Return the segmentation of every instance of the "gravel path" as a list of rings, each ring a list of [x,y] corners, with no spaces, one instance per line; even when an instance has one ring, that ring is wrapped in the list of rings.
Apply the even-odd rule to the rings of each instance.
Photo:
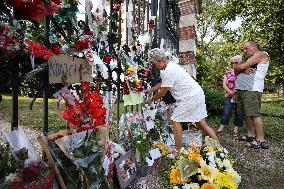
[[[236,161],[235,167],[238,172],[242,177],[242,181],[239,187],[241,189],[284,189],[284,154],[284,144],[280,142],[274,141],[268,141],[269,145],[269,149],[266,150],[262,149],[253,149],[246,147],[244,142],[233,142],[230,134],[226,133],[221,133],[219,137],[221,143],[224,147],[228,149],[229,153]]]

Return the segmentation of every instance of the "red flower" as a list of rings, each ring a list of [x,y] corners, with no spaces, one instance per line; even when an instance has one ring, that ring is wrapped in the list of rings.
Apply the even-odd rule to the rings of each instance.
[[[61,0],[52,0],[55,4],[60,5],[61,4]]]
[[[112,58],[112,56],[110,55],[105,55],[103,58],[103,62],[104,62],[108,64],[111,62]]]
[[[89,84],[87,82],[83,82],[82,85],[82,91],[83,101],[78,103],[77,99],[75,103],[77,105],[73,106],[67,102],[68,95],[67,97],[63,95],[67,99],[64,98],[66,102],[66,108],[63,113],[62,115],[63,117],[71,127],[83,127],[87,125],[91,128],[93,127],[93,128],[104,125],[106,122],[106,108],[102,106],[104,106],[104,102],[102,98],[99,94],[99,90],[93,90],[95,91],[91,93]]]
[[[116,12],[118,12],[120,10],[120,6],[118,5],[114,5],[113,7],[113,11]]]
[[[92,37],[93,33],[94,32],[88,31],[83,32],[86,34],[84,35],[91,35]]]
[[[155,20],[153,19],[152,18],[149,22],[149,30],[152,31],[155,27]]]
[[[78,41],[78,42],[74,44],[74,48],[77,50],[82,50],[90,48],[89,47],[89,41],[90,43],[89,39],[84,39],[80,41]]]
[[[54,54],[49,50],[45,47],[45,46],[31,40],[26,40],[25,42],[28,48],[28,52],[31,54],[33,54],[35,58],[41,58],[45,60],[47,60]]]
[[[52,44],[51,49],[52,53],[58,55],[61,53],[60,45],[58,44],[54,44],[56,43]]]
[[[12,5],[14,5],[18,14],[19,14],[22,19],[34,20],[38,21],[43,19],[45,15],[52,15],[56,12],[57,12],[60,7],[59,4],[60,4],[60,0],[53,0],[48,3],[42,0],[11,0]]]

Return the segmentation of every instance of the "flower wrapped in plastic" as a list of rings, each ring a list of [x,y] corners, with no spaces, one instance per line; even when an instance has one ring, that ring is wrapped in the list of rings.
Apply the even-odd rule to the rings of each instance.
[[[228,152],[225,148],[221,147],[216,141],[206,136],[205,143],[201,146],[197,147],[194,143],[188,148],[182,148],[179,155],[175,159],[171,168],[170,173],[169,179],[170,183],[174,188],[178,189],[197,188],[201,189],[210,188],[214,189],[223,188],[237,189],[241,181],[241,177],[233,168],[233,159],[229,157]]]

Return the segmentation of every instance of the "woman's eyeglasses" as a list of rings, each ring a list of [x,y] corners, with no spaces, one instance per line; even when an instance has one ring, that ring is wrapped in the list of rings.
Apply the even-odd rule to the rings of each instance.
[[[238,64],[238,62],[231,62],[232,66],[234,64]]]

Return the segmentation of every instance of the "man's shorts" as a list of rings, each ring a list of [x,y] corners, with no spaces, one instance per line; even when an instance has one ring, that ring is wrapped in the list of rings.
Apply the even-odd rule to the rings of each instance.
[[[238,90],[237,93],[237,111],[239,115],[242,115],[248,117],[258,117],[260,116],[261,102],[262,93],[254,91],[244,91]]]

